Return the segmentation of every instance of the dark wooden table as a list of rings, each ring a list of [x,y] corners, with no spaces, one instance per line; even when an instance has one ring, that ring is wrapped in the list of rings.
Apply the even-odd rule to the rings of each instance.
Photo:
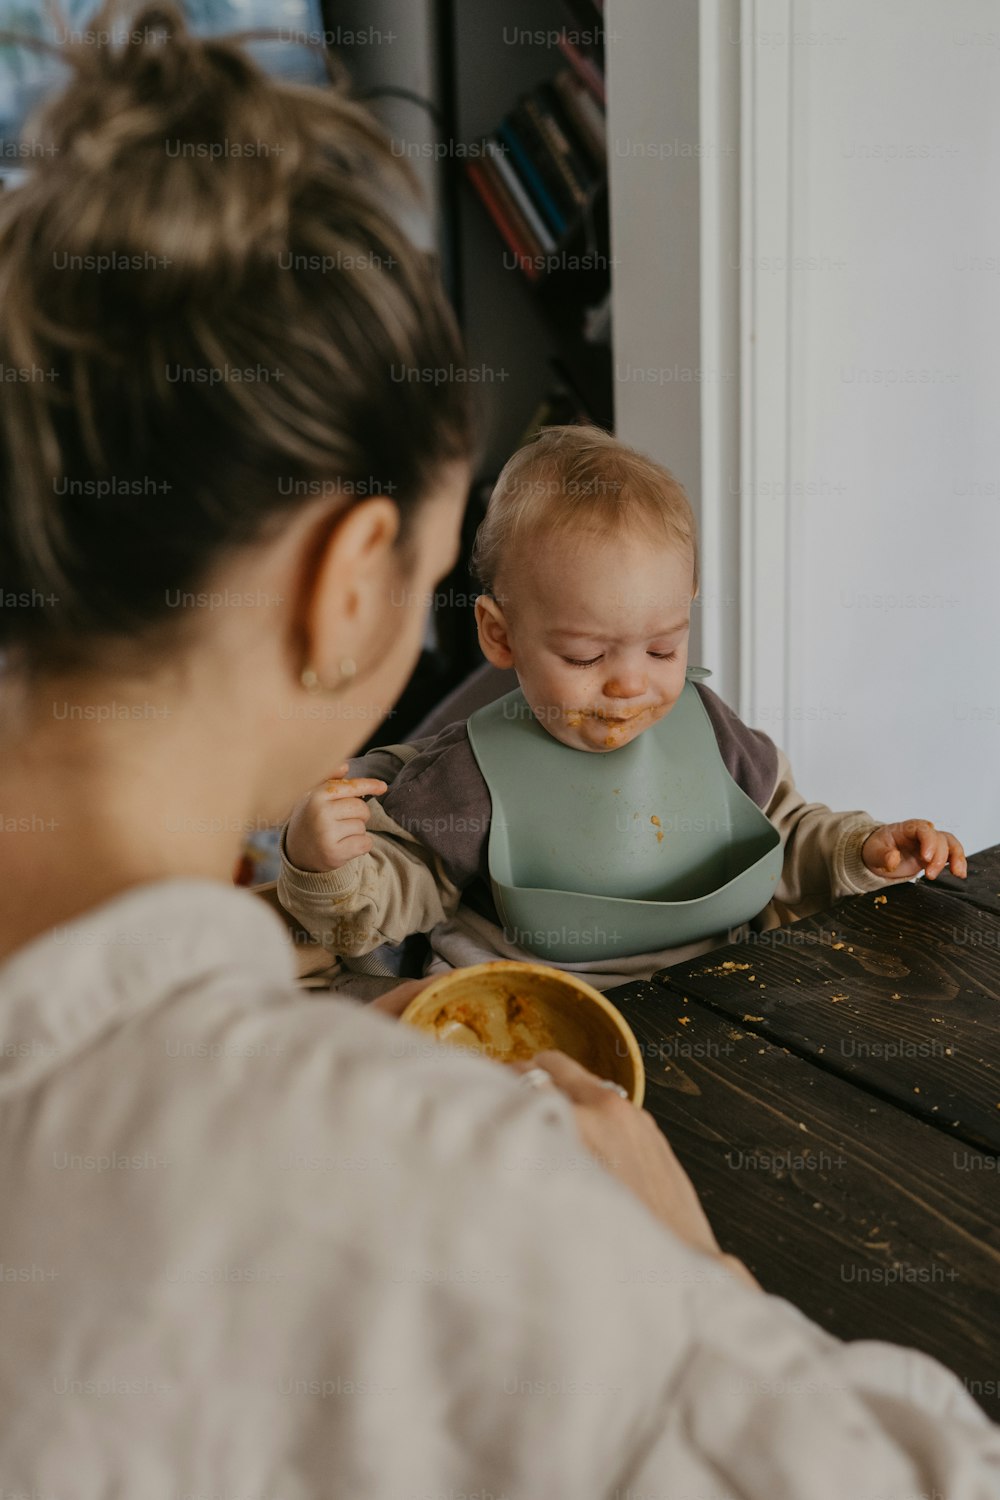
[[[990,1415],[1000,1419],[1000,845],[970,858],[967,883],[944,877],[845,900],[816,916],[607,992],[636,1031],[647,1072],[646,1105],[668,1136],[702,1196],[722,1246],[743,1258],[767,1290],[786,1297],[838,1337],[887,1340],[921,1349],[951,1368]]]

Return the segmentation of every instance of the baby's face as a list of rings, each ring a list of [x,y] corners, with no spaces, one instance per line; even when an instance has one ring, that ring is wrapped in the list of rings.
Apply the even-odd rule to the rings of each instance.
[[[624,746],[670,712],[685,686],[693,584],[692,558],[686,551],[638,536],[612,539],[587,534],[572,538],[544,538],[518,549],[517,565],[503,581],[509,598],[508,640],[523,692],[537,719],[554,738],[574,748],[603,753]]]

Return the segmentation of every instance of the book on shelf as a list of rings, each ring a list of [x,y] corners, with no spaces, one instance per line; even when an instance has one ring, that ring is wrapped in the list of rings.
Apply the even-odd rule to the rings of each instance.
[[[501,171],[501,157],[487,155],[484,161],[486,176],[502,211],[512,225],[515,235],[525,246],[530,256],[534,258],[543,254],[543,246],[537,235],[532,221],[527,218]]]
[[[580,203],[554,158],[542,129],[537,110],[531,110],[529,99],[523,98],[509,115],[509,123],[539,173],[546,190],[562,215],[564,223],[564,234],[576,221],[584,204]]]
[[[467,162],[467,176],[525,275],[534,283],[547,269],[544,261],[573,242],[592,220],[592,209],[606,182],[607,145],[604,109],[571,66],[563,66],[553,79],[524,94],[483,145],[481,157]],[[593,59],[585,60],[598,77],[601,69]]]
[[[579,142],[595,164],[602,169],[606,163],[607,155],[606,122],[603,109],[569,68],[560,71],[552,81],[551,87],[562,107],[563,118],[568,124]]]
[[[586,418],[608,428],[614,420],[610,341],[610,229],[608,218],[606,125],[599,59],[576,52],[557,61],[555,75],[520,96],[484,143],[481,155],[465,162],[468,180],[534,295],[549,338],[548,367],[569,420]]]
[[[586,170],[571,146],[548,101],[539,89],[538,95],[526,97],[522,104],[538,138],[543,144],[569,202],[576,209],[586,208],[597,181]]]
[[[486,141],[485,152],[521,213],[541,251],[547,254],[555,251],[556,243],[534,206],[530,197],[504,151],[496,141]]]
[[[606,105],[606,94],[604,76],[599,64],[573,43],[567,36],[563,35],[558,42],[559,48],[581,81],[592,94],[594,99],[603,109]]]
[[[497,130],[497,138],[510,154],[512,165],[526,187],[536,207],[557,241],[561,240],[567,229],[567,219],[547,186],[537,162],[532,158],[527,144],[518,133],[513,123],[512,117],[508,115]]]
[[[595,151],[584,137],[559,94],[554,79],[541,85],[537,91],[537,97],[543,117],[547,122],[546,128],[555,149],[564,160],[566,167],[577,179],[589,195],[595,186],[603,182],[606,175],[606,143],[602,136],[601,151]],[[601,123],[606,134],[606,124],[601,116]]]
[[[538,281],[540,274],[538,263],[539,253],[526,233],[526,226],[496,169],[495,164],[487,155],[479,161],[470,161],[467,165],[468,174],[504,240],[517,259],[519,267],[530,281]]]

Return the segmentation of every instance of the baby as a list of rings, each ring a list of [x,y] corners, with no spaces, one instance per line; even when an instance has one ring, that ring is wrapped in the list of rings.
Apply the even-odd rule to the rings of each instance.
[[[966,873],[959,840],[922,820],[881,825],[863,812],[836,813],[797,792],[786,757],[764,733],[747,727],[700,679],[710,674],[687,665],[691,609],[699,584],[694,516],[683,489],[669,472],[594,427],[553,427],[513,456],[499,477],[477,539],[472,563],[484,589],[475,606],[480,645],[488,662],[517,676],[514,692],[429,739],[370,752],[309,793],[294,809],[283,838],[279,899],[322,943],[361,973],[399,976],[406,938],[426,934],[421,965],[427,972],[500,958],[536,959],[583,973],[599,989],[644,976],[747,934],[817,911],[839,898],[919,874]]]

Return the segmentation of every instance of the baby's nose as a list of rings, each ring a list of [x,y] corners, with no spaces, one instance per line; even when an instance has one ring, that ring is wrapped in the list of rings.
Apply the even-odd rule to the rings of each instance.
[[[636,698],[644,695],[646,691],[646,680],[644,674],[637,671],[620,672],[607,680],[604,687],[605,696],[612,699],[627,699]]]

